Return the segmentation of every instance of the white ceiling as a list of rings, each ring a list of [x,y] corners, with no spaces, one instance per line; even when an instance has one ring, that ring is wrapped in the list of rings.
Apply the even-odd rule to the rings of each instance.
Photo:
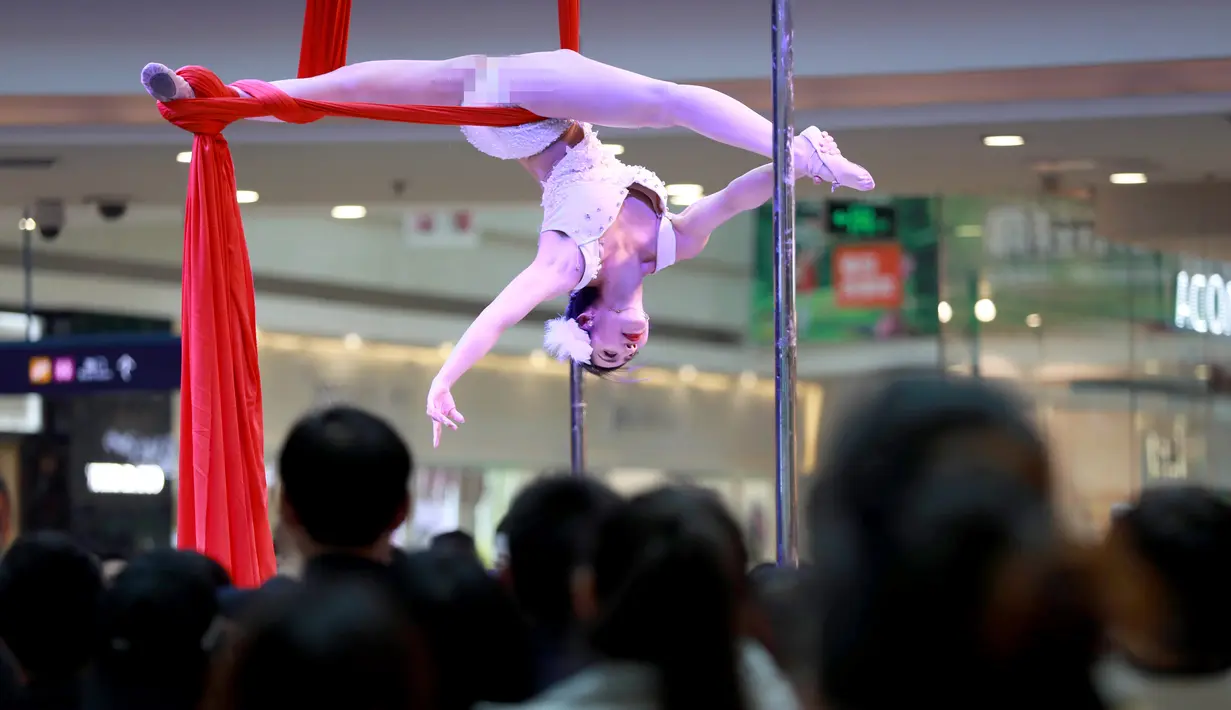
[[[1120,0],[1111,3],[1098,0],[865,0],[850,3],[793,1],[795,67],[800,75],[909,73],[1035,66],[1059,66],[1224,56],[1227,52],[1226,28],[1231,25],[1231,5],[1221,0]],[[306,0],[163,0],[155,5],[143,0],[10,2],[4,19],[5,41],[0,44],[0,66],[22,70],[0,72],[0,94],[137,94],[137,71],[147,62],[207,65],[225,78],[282,78],[295,71]],[[583,4],[581,34],[584,52],[600,60],[663,79],[763,78],[770,70],[770,3],[699,0],[586,0]],[[557,3],[550,0],[368,0],[353,3],[349,60],[444,57],[476,53],[499,55],[558,47]]]
[[[1110,172],[1145,171],[1153,182],[1184,182],[1210,178],[1231,179],[1231,124],[1224,115],[839,131],[836,136],[846,155],[870,168],[884,193],[1032,192],[1039,184],[1034,162],[1088,160],[1096,167],[1066,175],[1068,184],[1105,187]],[[536,185],[515,164],[484,157],[464,143],[455,129],[435,129],[429,142],[365,142],[341,144],[240,144],[233,146],[240,189],[257,190],[264,205],[380,203],[394,200],[392,182],[403,179],[408,187],[404,200],[415,202],[537,201]],[[56,166],[46,170],[0,170],[0,205],[16,206],[38,197],[62,197],[74,203],[93,195],[116,195],[149,205],[181,205],[186,183],[187,167],[174,161],[177,152],[189,148],[186,140],[176,145],[38,146],[0,145],[0,157],[56,157]],[[614,133],[609,141],[626,145],[625,161],[645,164],[669,182],[699,182],[711,191],[763,160],[686,134]],[[1023,134],[1028,142],[1021,148],[987,149],[980,144],[982,134]],[[296,131],[300,126],[260,126],[260,130]],[[817,188],[801,185],[801,195]]]

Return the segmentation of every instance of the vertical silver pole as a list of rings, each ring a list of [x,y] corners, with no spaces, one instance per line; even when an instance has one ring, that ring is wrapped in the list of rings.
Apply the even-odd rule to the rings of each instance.
[[[797,518],[798,486],[797,470],[796,397],[797,359],[795,207],[794,166],[793,25],[790,0],[772,0],[772,77],[775,183],[773,197],[775,332],[775,361],[777,512],[777,562],[782,565],[798,565],[799,529]]]
[[[579,364],[570,360],[570,386],[569,390],[570,398],[570,469],[573,476],[585,475],[586,470],[585,443],[585,411],[583,369]]]
[[[586,471],[585,448],[585,407],[583,383],[584,371],[580,365],[575,362],[570,362],[570,386],[569,390],[571,407],[570,411],[571,423],[571,471],[573,475],[583,475]]]

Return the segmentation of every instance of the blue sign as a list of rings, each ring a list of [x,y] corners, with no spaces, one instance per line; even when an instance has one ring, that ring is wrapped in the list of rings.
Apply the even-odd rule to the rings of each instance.
[[[43,340],[35,342],[0,342],[0,394],[86,394],[110,391],[165,391],[179,389],[181,372],[181,338],[170,335],[82,337]]]

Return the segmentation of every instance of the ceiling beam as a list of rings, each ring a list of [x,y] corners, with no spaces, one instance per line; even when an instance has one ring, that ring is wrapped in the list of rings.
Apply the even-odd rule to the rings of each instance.
[[[1042,101],[1087,100],[1184,95],[1231,94],[1231,58],[1165,61],[935,73],[846,76],[802,76],[795,79],[796,106],[799,111],[853,109],[892,109],[960,104],[988,104]],[[0,96],[0,126],[137,126],[162,124],[162,119],[146,95],[98,96]],[[727,93],[758,110],[769,111],[771,103],[768,78],[698,82]]]

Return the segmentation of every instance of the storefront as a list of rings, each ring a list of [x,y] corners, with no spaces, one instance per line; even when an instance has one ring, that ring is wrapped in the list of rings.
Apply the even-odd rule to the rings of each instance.
[[[1066,508],[1075,524],[1097,530],[1106,524],[1111,506],[1132,497],[1141,486],[1163,480],[1184,479],[1231,486],[1231,477],[1219,464],[1231,435],[1231,407],[1222,363],[1231,352],[1231,268],[1210,261],[1106,242],[1098,237],[1092,211],[1085,203],[1062,200],[999,201],[976,198],[942,199],[943,233],[941,337],[947,367],[1016,379],[1036,399],[1040,421],[1052,443],[1057,466],[1062,473]]]

